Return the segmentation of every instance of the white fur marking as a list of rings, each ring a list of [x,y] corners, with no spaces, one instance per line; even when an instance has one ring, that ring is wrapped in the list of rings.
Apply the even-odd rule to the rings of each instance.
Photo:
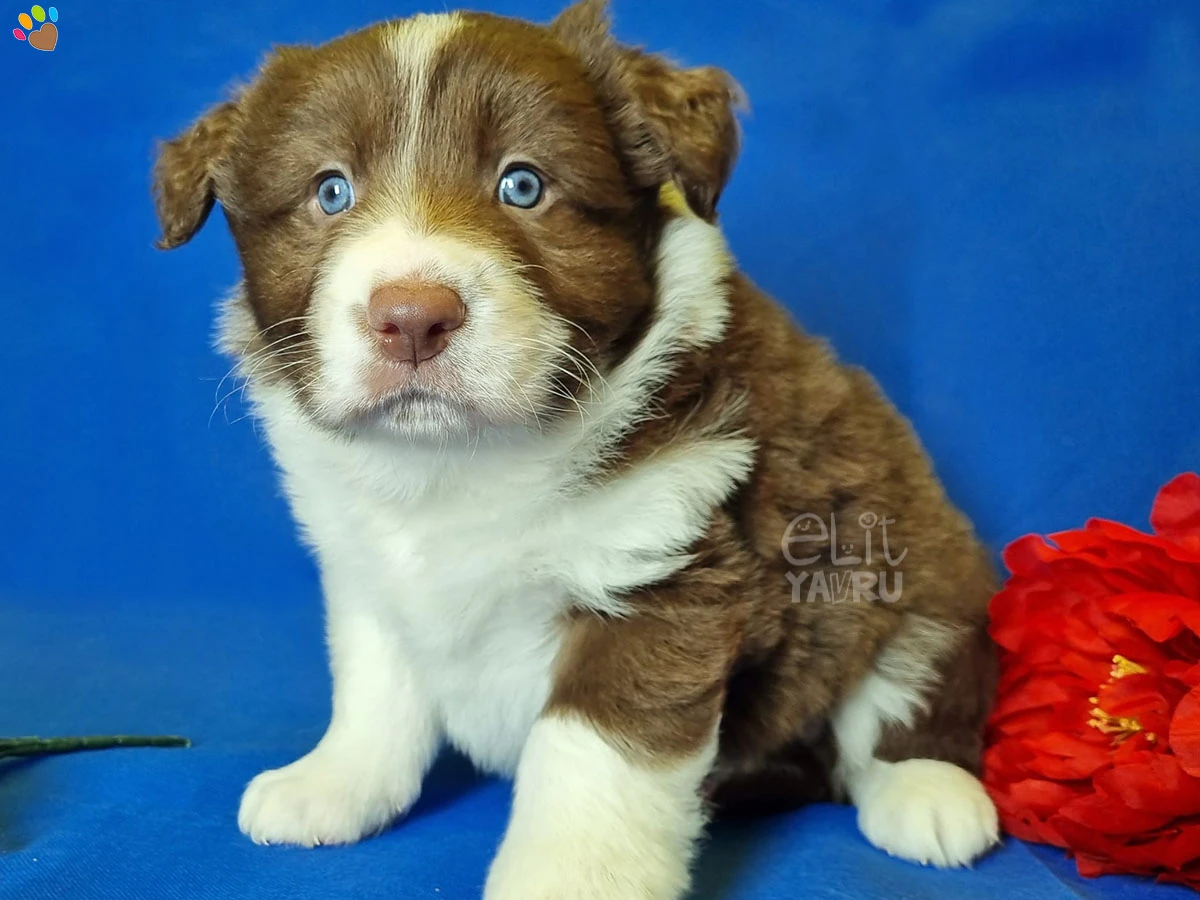
[[[959,635],[958,629],[922,616],[909,614],[897,634],[880,653],[873,668],[853,692],[833,711],[832,724],[838,748],[838,773],[845,780],[872,761],[884,726],[889,724],[911,727],[917,713],[926,709],[928,693],[937,687],[939,679],[937,668],[945,653],[955,645]]]
[[[885,724],[911,726],[916,713],[924,706],[924,691],[920,686],[890,681],[876,672],[871,672],[863,681],[851,696],[836,709],[833,718],[833,727],[838,746],[839,770],[850,774],[865,768],[874,760],[874,753]]]
[[[420,146],[422,115],[432,63],[438,51],[461,25],[461,17],[456,13],[418,14],[385,26],[384,39],[395,59],[404,94],[408,98],[407,123],[404,142],[395,156],[399,182],[412,181],[413,163],[418,157],[416,150]]]
[[[659,288],[655,318],[643,339],[620,368],[601,384],[593,385],[593,396],[586,402],[592,411],[585,431],[578,439],[580,447],[601,458],[648,414],[645,399],[669,378],[679,352],[713,344],[723,336],[730,313],[727,290],[723,284],[732,272],[732,261],[720,230],[697,218],[681,217],[672,219],[665,227],[658,248]]]
[[[682,762],[649,768],[634,764],[588,724],[575,718],[549,717],[535,724],[520,762],[511,823],[489,876],[484,900],[676,900],[686,892],[693,849],[706,821],[698,790],[716,755],[715,738],[703,752]]]

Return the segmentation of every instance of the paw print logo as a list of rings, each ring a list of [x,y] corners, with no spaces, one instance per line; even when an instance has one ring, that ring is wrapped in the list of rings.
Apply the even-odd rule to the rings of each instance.
[[[22,27],[13,29],[13,35],[18,40],[27,41],[30,46],[37,50],[49,52],[54,50],[58,39],[57,23],[58,19],[58,10],[52,6],[47,11],[39,5],[33,5],[29,13],[21,13],[17,20]],[[35,22],[39,27],[34,30]]]

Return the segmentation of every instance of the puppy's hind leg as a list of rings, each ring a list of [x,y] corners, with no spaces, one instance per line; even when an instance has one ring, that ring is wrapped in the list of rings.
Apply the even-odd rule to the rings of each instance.
[[[982,735],[994,688],[994,651],[984,627],[951,626],[911,614],[900,632],[881,653],[873,671],[839,704],[832,721],[839,757],[836,774],[858,811],[859,828],[868,841],[891,855],[923,864],[945,867],[968,866],[1000,840],[995,807],[976,776],[982,749]]]

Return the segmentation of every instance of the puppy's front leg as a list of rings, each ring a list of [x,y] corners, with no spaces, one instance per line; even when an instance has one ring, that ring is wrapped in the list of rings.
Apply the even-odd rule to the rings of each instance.
[[[712,767],[730,642],[719,610],[692,608],[657,610],[622,620],[582,617],[574,624],[560,659],[551,700],[528,738],[518,769],[511,823],[488,879],[484,900],[676,900],[686,892],[695,844],[706,821],[699,787]]]
[[[421,783],[440,741],[431,711],[413,679],[408,660],[391,627],[350,591],[340,591],[327,575],[328,641],[333,682],[333,715],[325,735],[311,752],[286,767],[261,773],[249,784],[242,798],[238,819],[240,829],[258,843],[293,843],[307,846],[350,843],[381,829],[410,807],[420,793]]]

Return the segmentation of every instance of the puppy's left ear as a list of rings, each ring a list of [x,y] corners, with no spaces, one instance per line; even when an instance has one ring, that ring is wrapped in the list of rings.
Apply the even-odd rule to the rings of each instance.
[[[173,249],[188,241],[203,225],[215,202],[215,177],[227,156],[238,122],[237,102],[227,102],[209,111],[181,135],[161,145],[153,176],[155,203],[162,234],[157,244],[160,249]]]
[[[596,84],[635,178],[644,186],[655,187],[672,178],[677,180],[694,212],[709,220],[714,217],[716,205],[737,157],[740,136],[735,113],[746,104],[743,92],[729,74],[715,67],[682,68],[658,56],[618,44],[611,34],[606,0],[582,0],[562,13],[550,26],[553,34],[580,57],[587,72]]]
[[[714,218],[717,203],[730,175],[739,150],[740,136],[735,110],[744,104],[741,89],[727,72],[714,67],[680,68],[655,55],[628,49],[622,54],[638,101],[653,129],[665,143],[672,163],[673,173],[693,210],[706,219]]]

